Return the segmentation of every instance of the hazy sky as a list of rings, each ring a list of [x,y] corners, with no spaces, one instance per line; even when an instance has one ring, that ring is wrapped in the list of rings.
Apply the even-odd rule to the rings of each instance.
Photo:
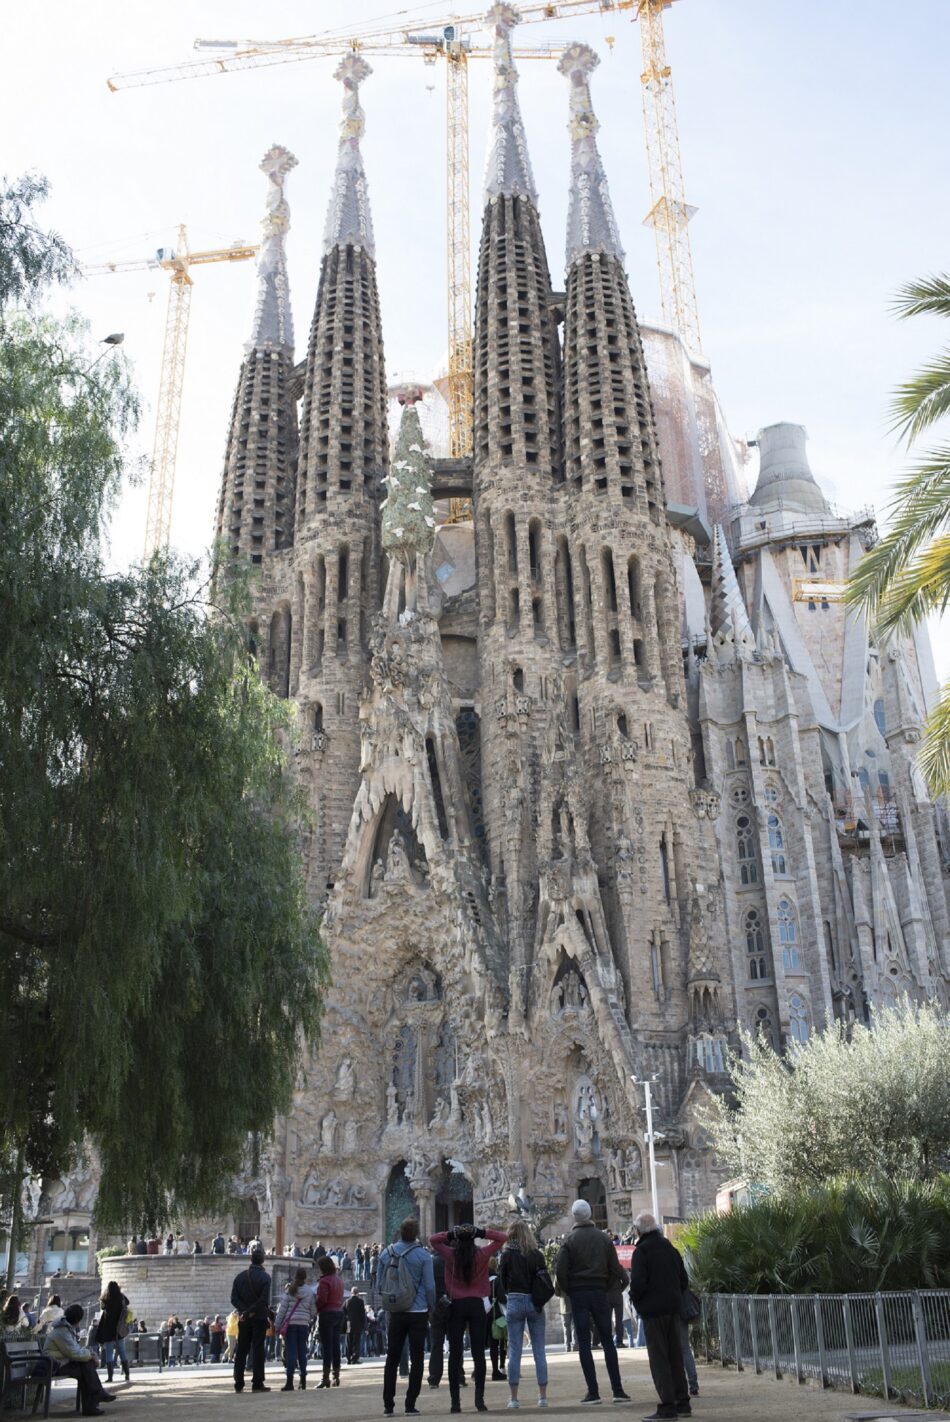
[[[950,267],[950,189],[947,182],[949,0],[676,0],[665,19],[688,197],[698,209],[691,231],[704,348],[733,434],[749,436],[764,424],[788,418],[808,427],[812,467],[829,495],[845,508],[884,503],[905,458],[887,431],[890,390],[947,340],[937,321],[894,322],[887,303],[902,280]],[[289,258],[299,352],[305,347],[319,270],[319,247],[335,152],[340,93],[328,59],[111,94],[107,74],[189,58],[194,37],[278,38],[363,22],[386,14],[385,0],[282,0],[144,4],[139,0],[52,0],[17,6],[6,0],[0,78],[4,171],[40,170],[54,185],[46,214],[87,261],[143,257],[172,242],[182,220],[194,249],[257,239],[266,183],[256,165],[271,142],[287,145],[300,160],[286,187],[292,210]],[[374,216],[388,371],[428,375],[445,353],[444,72],[414,57],[370,59],[375,71],[362,90],[368,125],[364,148]],[[197,553],[210,538],[230,405],[253,300],[253,263],[196,269],[172,540]],[[603,57],[592,84],[601,142],[638,311],[647,318],[659,314],[653,237],[640,223],[649,205],[640,100],[640,47],[636,24],[617,14],[523,26],[517,37],[528,43],[586,39]],[[88,279],[72,295],[99,335],[122,330],[146,402],[139,449],[150,451],[168,279],[161,271]],[[522,62],[520,92],[553,278],[561,278],[568,174],[567,86],[553,62]],[[490,75],[486,62],[470,65],[474,248],[477,243]],[[117,561],[139,554],[144,528],[144,493],[128,495],[115,525],[113,549]],[[451,9],[438,3],[409,9],[442,20]],[[943,672],[950,670],[950,635],[936,649]]]

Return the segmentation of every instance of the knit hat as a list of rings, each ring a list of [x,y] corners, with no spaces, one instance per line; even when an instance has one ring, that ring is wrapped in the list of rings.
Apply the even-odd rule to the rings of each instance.
[[[592,1212],[590,1204],[586,1200],[580,1199],[575,1201],[571,1208],[572,1215],[577,1222],[585,1222],[590,1220],[592,1216]]]

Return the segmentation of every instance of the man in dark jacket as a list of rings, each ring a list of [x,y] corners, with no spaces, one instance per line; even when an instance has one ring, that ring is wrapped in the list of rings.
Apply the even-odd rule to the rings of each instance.
[[[346,1318],[347,1364],[359,1364],[361,1360],[361,1343],[366,1321],[366,1307],[357,1287],[353,1286],[344,1307]]]
[[[680,1343],[680,1323],[682,1295],[689,1283],[680,1253],[662,1234],[653,1215],[643,1211],[634,1222],[639,1237],[632,1264],[630,1294],[632,1303],[643,1323],[652,1377],[659,1397],[659,1403],[648,1422],[691,1415],[691,1408]]]
[[[614,1400],[630,1401],[623,1389],[617,1352],[612,1333],[610,1308],[607,1302],[607,1289],[627,1281],[611,1239],[593,1224],[590,1205],[585,1200],[578,1200],[572,1205],[573,1227],[562,1244],[555,1262],[555,1274],[559,1292],[570,1299],[576,1344],[587,1387],[582,1404],[596,1404],[600,1402],[599,1386],[591,1348],[591,1323],[595,1323],[601,1338],[605,1360]]]
[[[256,1249],[252,1252],[250,1266],[234,1278],[231,1294],[231,1304],[238,1314],[238,1336],[234,1364],[234,1390],[242,1393],[245,1383],[245,1370],[249,1352],[252,1359],[252,1391],[270,1391],[265,1384],[265,1341],[269,1320],[269,1307],[271,1279],[263,1267],[265,1256],[263,1249]]]

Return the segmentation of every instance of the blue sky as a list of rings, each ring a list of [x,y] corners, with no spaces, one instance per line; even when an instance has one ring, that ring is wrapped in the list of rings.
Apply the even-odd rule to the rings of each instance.
[[[947,340],[938,322],[895,323],[887,303],[902,280],[950,267],[950,186],[947,181],[949,3],[945,0],[795,0],[677,0],[666,14],[667,50],[673,68],[687,194],[698,209],[691,231],[703,343],[730,426],[740,436],[781,418],[807,425],[813,469],[833,498],[846,507],[884,504],[905,457],[888,432],[887,407],[891,389]],[[187,58],[195,36],[274,37],[317,32],[385,14],[384,0],[275,0],[266,8],[239,0],[148,6],[113,0],[47,0],[43,5],[6,7],[0,95],[5,171],[39,169],[53,181],[48,217],[89,261],[148,255],[186,221],[194,248],[256,238],[265,188],[256,164],[271,142],[287,144],[301,161],[287,184],[294,222],[289,247],[298,349],[304,346],[316,289],[320,239],[334,157],[340,94],[329,59],[112,95],[104,84],[108,73]],[[444,75],[414,59],[378,59],[363,92],[368,127],[364,146],[376,229],[387,362],[390,372],[429,373],[444,355]],[[209,539],[231,398],[254,295],[249,264],[196,272],[172,538],[197,552]],[[603,56],[592,87],[602,129],[600,137],[638,309],[644,317],[659,313],[652,234],[640,224],[649,204],[642,134],[639,33],[626,17],[594,16],[523,27],[525,42],[585,39]],[[138,447],[150,450],[167,277],[146,273],[88,280],[72,296],[100,334],[123,329],[147,405]],[[554,280],[561,278],[567,195],[566,85],[551,62],[522,63],[521,98]],[[487,64],[472,62],[471,95],[473,245],[476,241],[490,79]],[[116,559],[139,553],[145,504],[139,489],[126,498],[112,537]],[[936,649],[942,670],[950,671],[950,640],[945,627]]]

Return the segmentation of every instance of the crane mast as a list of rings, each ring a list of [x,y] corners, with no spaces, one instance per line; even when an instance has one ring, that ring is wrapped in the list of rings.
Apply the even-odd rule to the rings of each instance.
[[[638,13],[643,61],[641,80],[644,124],[652,205],[644,223],[654,228],[663,318],[681,337],[689,353],[699,355],[702,349],[688,224],[697,209],[686,202],[671,70],[666,57],[662,12],[673,0],[639,0]]]
[[[179,229],[176,256],[179,264],[172,274],[169,289],[152,460],[149,480],[144,551],[146,558],[168,545],[169,538],[188,332],[193,284],[188,271],[186,230],[182,225]]]
[[[144,551],[146,559],[169,544],[178,441],[193,283],[189,270],[193,265],[247,260],[256,256],[259,247],[235,242],[229,247],[191,253],[188,247],[186,227],[182,224],[178,227],[177,246],[170,252],[161,251],[152,259],[123,262],[108,262],[83,268],[84,275],[104,275],[127,271],[161,268],[171,273],[167,307],[152,459],[149,473]]]

